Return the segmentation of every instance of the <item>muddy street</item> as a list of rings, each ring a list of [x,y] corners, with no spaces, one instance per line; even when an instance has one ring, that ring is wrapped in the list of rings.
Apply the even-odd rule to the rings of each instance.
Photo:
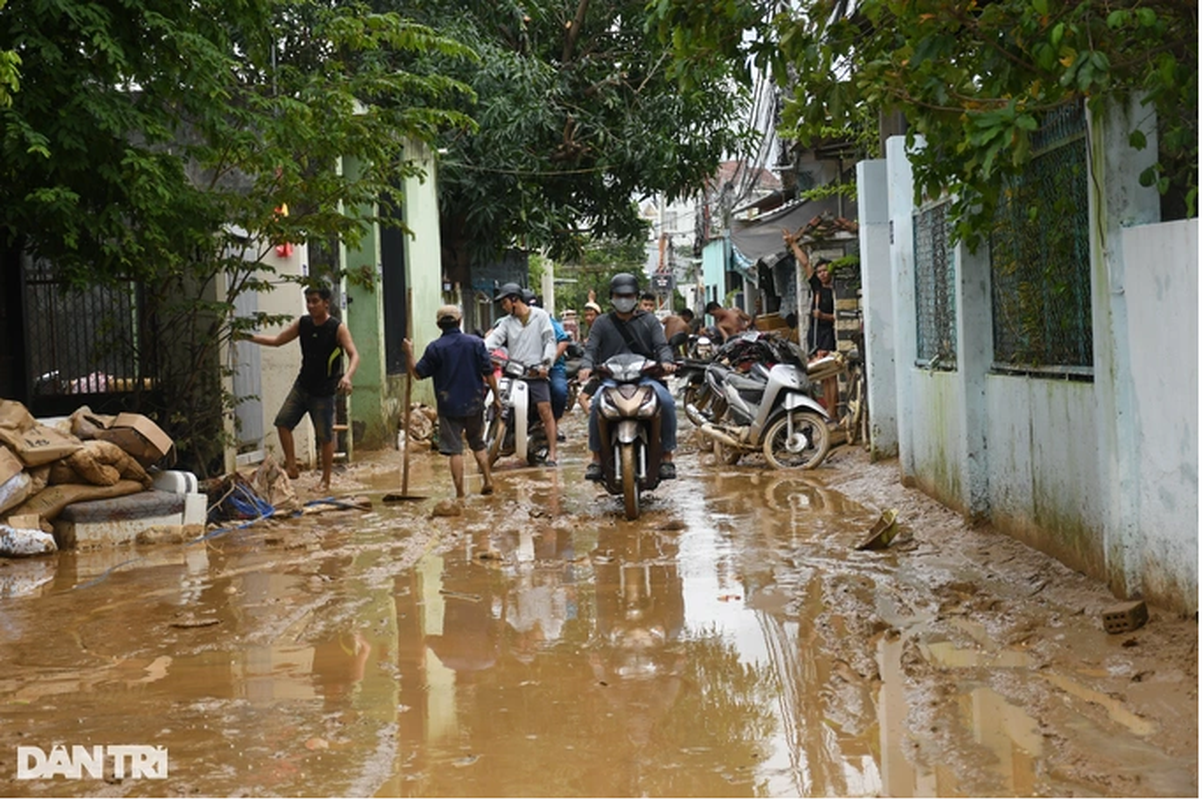
[[[1098,614],[1115,600],[1104,587],[988,529],[966,530],[954,514],[897,484],[896,464],[869,464],[862,451],[842,447],[814,474],[785,474],[758,465],[716,466],[684,436],[678,481],[659,487],[637,523],[622,520],[620,502],[583,481],[582,431],[570,425],[557,471],[500,464],[495,496],[470,496],[460,517],[430,515],[451,490],[444,460],[424,452],[413,459],[410,489],[428,499],[387,505],[380,498],[398,486],[397,453],[370,454],[335,477],[335,492],[371,499],[371,511],[336,510],[224,532],[201,542],[0,562],[0,786],[6,796],[285,795],[412,796],[708,796],[1197,795],[1197,624],[1153,609],[1146,627],[1108,636]],[[58,746],[159,746],[169,753],[166,778],[81,774],[18,778],[19,747],[50,753]],[[854,550],[883,509],[899,509],[900,534],[885,551]]]

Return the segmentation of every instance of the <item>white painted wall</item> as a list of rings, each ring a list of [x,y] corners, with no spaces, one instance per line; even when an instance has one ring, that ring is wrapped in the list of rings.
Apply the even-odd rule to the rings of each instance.
[[[413,317],[412,328],[415,357],[420,357],[428,343],[441,335],[434,318],[435,312],[444,302],[442,287],[440,220],[437,193],[437,164],[434,156],[426,146],[414,141],[407,151],[425,173],[425,178],[407,178],[403,187],[405,223],[416,235],[404,237],[407,281],[413,292]],[[415,381],[412,389],[413,399],[432,406],[435,402],[432,381]]]
[[[299,343],[294,341],[278,348],[260,347],[261,393],[266,449],[279,463],[283,464],[283,456],[274,420],[300,371],[301,353]],[[275,269],[275,276],[271,282],[275,287],[273,291],[261,291],[258,296],[258,309],[270,315],[289,315],[294,319],[306,314],[303,287],[294,282],[284,282],[283,276],[303,276],[308,260],[307,245],[297,244],[289,257],[278,257],[273,250],[263,260],[264,265]],[[298,463],[303,467],[315,467],[317,463],[315,439],[312,426],[307,415],[293,432]],[[261,328],[258,333],[274,336],[289,323]],[[226,456],[226,472],[235,470],[234,452],[228,449]],[[232,414],[227,416],[227,424],[233,426]],[[231,382],[227,379],[227,389],[231,388]],[[220,291],[224,295],[225,287],[221,286]]]
[[[1157,595],[1174,591],[1189,591],[1196,597],[1198,589],[1198,342],[1198,228],[1197,219],[1124,229],[1121,243],[1127,268],[1138,273],[1139,279],[1127,281],[1128,337],[1133,400],[1132,419],[1137,421],[1139,436],[1136,454],[1138,485],[1134,488],[1137,528],[1141,532],[1140,583],[1146,594]]]
[[[863,296],[865,356],[868,370],[878,378],[868,386],[868,403],[870,411],[870,451],[873,459],[893,457],[898,454],[896,363],[894,351],[895,327],[889,233],[889,192],[887,163],[884,159],[860,161],[856,167],[858,198],[859,243],[863,284]]]
[[[1159,204],[1137,181],[1148,155],[1131,153],[1125,137],[1112,134],[1128,123],[1125,108],[1091,123],[1091,214],[1094,352],[1093,381],[993,374],[988,254],[956,249],[957,369],[948,373],[915,366],[917,347],[914,282],[912,177],[902,138],[887,141],[888,274],[875,267],[876,258],[865,256],[864,287],[869,358],[893,359],[893,370],[869,368],[871,413],[889,408],[888,392],[894,400],[897,449],[903,476],[952,508],[991,520],[999,529],[1057,557],[1070,566],[1109,583],[1117,597],[1141,596],[1172,610],[1193,614],[1198,609],[1198,221],[1149,224]],[[872,188],[880,185],[879,166],[870,162],[859,169],[862,253],[880,245],[879,214]],[[888,419],[872,430],[888,440]]]

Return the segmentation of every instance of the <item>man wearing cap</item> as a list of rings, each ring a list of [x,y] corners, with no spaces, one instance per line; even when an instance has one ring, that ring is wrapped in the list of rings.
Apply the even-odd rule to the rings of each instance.
[[[595,302],[590,300],[584,306],[583,315],[584,321],[587,327],[581,334],[581,339],[586,340],[594,322],[601,315],[602,311],[601,307]]]
[[[441,336],[428,344],[421,359],[414,363],[412,341],[406,338],[402,341],[410,374],[422,379],[433,376],[439,419],[439,452],[450,457],[450,467],[457,498],[465,497],[464,481],[463,442],[465,435],[483,477],[481,494],[487,495],[493,492],[491,473],[486,444],[483,437],[484,387],[486,381],[493,391],[494,402],[499,405],[499,393],[493,367],[483,342],[479,337],[460,331],[461,311],[458,306],[444,305],[436,311],[436,323],[442,332]]]
[[[526,380],[531,400],[535,405],[548,439],[548,451],[547,466],[557,466],[557,430],[551,404],[549,372],[557,354],[556,336],[549,315],[544,309],[530,306],[524,298],[524,290],[517,283],[505,283],[498,289],[497,298],[507,316],[501,318],[483,342],[489,353],[503,346],[507,348],[509,358],[531,369],[530,376]]]

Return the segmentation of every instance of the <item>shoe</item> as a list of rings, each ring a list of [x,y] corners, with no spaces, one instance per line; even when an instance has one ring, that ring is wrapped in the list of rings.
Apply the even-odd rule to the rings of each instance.
[[[547,459],[544,463],[545,466],[550,467],[557,467],[558,465],[556,460],[552,459]]]
[[[565,434],[561,432],[557,432],[557,437],[556,435],[557,442],[566,442],[566,438]]]
[[[594,462],[588,465],[585,472],[585,480],[599,482],[604,479],[602,467],[599,463]]]
[[[672,462],[661,462],[658,472],[660,480],[672,480],[677,478],[677,474],[675,464]]]

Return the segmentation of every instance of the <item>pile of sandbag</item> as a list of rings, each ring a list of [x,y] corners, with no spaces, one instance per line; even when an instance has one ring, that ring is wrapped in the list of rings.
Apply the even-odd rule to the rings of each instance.
[[[53,530],[51,523],[67,505],[80,501],[118,497],[149,489],[153,481],[145,468],[170,448],[170,439],[142,415],[100,416],[83,407],[57,427],[39,423],[20,402],[0,399],[0,521],[5,529],[0,537],[0,555],[25,555],[47,551],[44,539],[27,535],[22,543],[21,532],[42,534]],[[134,417],[136,425],[115,425],[122,418]]]

